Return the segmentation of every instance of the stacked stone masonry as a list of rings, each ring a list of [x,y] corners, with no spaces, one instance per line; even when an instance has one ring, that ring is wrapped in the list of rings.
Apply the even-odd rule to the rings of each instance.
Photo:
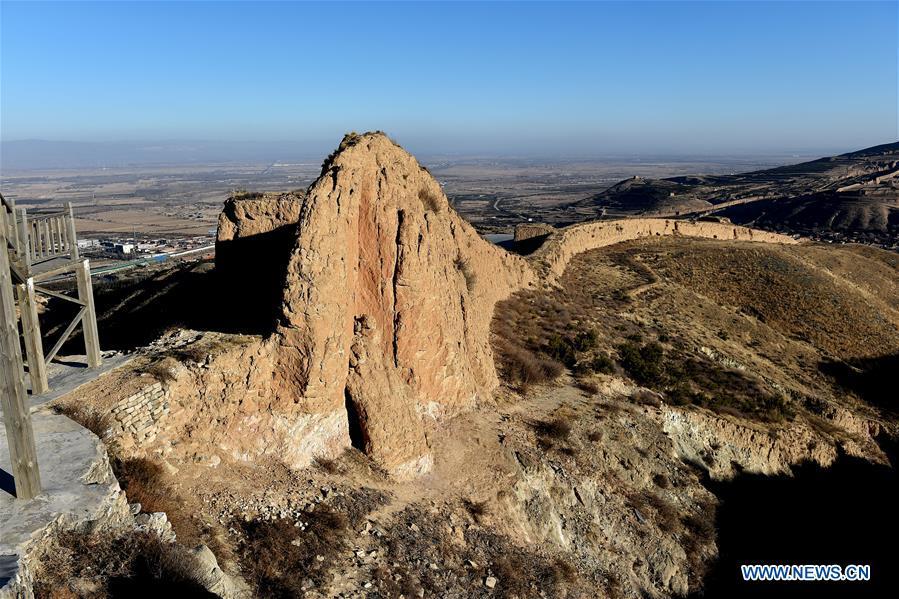
[[[111,411],[113,422],[109,435],[110,440],[115,442],[124,449],[136,447],[154,440],[157,434],[159,422],[169,413],[169,404],[161,383],[157,382],[144,388],[139,392],[118,403]]]

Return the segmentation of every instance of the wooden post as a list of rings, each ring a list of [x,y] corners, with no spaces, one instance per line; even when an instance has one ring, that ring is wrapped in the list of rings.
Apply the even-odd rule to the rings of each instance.
[[[20,251],[19,232],[17,225],[16,207],[14,199],[11,198],[5,201],[8,206],[7,225],[7,238],[15,249],[17,255]]]
[[[52,257],[52,241],[50,225],[49,219],[43,219],[42,222],[43,235],[45,247],[45,257]]]
[[[79,261],[79,254],[73,212],[73,208],[71,202],[66,202],[65,207],[67,213],[66,224],[68,241],[71,245],[71,257],[72,261]]]
[[[17,285],[17,292],[22,322],[22,326],[32,390],[32,395],[41,395],[49,390],[47,374],[47,367],[44,356],[33,278],[29,277],[26,282]]]
[[[26,275],[30,276],[31,272],[32,252],[30,245],[28,231],[29,231],[27,217],[27,213],[25,208],[18,208],[19,215],[16,220],[19,233],[19,242],[18,253],[23,266],[25,270]]]
[[[78,292],[78,297],[83,303],[85,311],[82,321],[82,329],[89,368],[98,367],[103,363],[99,343],[95,309],[90,274],[89,260],[85,258],[79,261],[76,267],[76,276]],[[73,252],[78,251],[73,248]]]
[[[16,498],[21,499],[31,499],[40,493],[41,485],[34,438],[24,383],[24,376],[8,252],[6,247],[7,219],[5,210],[0,210],[0,291],[0,384],[0,398],[16,490]]]

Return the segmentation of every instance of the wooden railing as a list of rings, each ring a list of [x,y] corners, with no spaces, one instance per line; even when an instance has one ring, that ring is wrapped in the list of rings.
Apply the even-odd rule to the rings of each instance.
[[[12,261],[26,273],[30,272],[32,266],[57,258],[68,257],[74,261],[79,259],[73,212],[71,204],[67,203],[63,211],[49,212],[39,212],[29,216],[25,208],[16,207],[13,201],[2,198],[2,204],[7,213],[6,226],[6,238]]]
[[[46,214],[38,214],[29,219],[25,209],[17,209],[15,216],[16,223],[22,230],[18,235],[21,239],[27,233],[28,245],[20,245],[20,255],[25,252],[33,263],[63,256],[69,256],[77,245],[74,229],[74,222],[70,204],[66,211]]]

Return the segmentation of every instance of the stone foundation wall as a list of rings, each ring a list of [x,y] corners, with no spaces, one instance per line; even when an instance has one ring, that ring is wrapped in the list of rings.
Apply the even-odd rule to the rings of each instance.
[[[157,382],[144,388],[139,392],[118,403],[110,412],[113,420],[110,432],[107,440],[115,443],[125,450],[137,447],[142,444],[153,441],[157,434],[159,422],[169,413],[169,404],[161,383]]]

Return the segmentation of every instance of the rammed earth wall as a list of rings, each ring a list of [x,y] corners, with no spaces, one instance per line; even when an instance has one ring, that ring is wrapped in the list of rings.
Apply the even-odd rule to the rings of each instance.
[[[546,276],[552,278],[561,276],[571,258],[579,253],[625,241],[653,236],[676,235],[726,240],[736,240],[784,244],[797,244],[797,240],[789,236],[730,224],[710,222],[698,222],[669,219],[626,219],[610,221],[597,221],[574,225],[558,230],[550,235],[539,249],[529,256],[532,264]]]

